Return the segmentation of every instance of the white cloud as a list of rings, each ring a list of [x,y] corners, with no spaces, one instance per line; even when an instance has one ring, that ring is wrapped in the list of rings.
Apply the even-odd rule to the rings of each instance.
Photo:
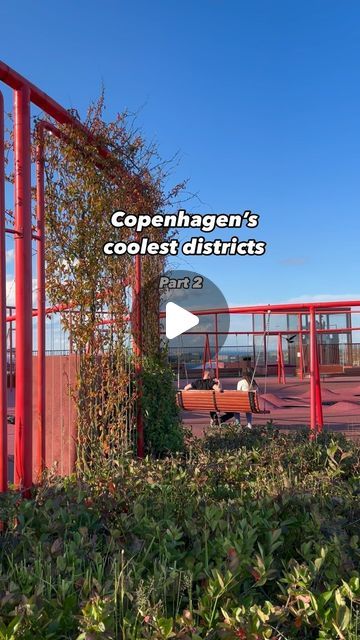
[[[7,277],[6,282],[6,304],[9,306],[15,306],[16,284],[14,277]],[[36,306],[37,284],[37,280],[35,277],[32,281],[32,290],[33,294],[32,299],[32,303],[34,307]]]
[[[14,259],[14,249],[8,249],[10,250],[6,250],[6,264],[9,264],[13,263]]]
[[[14,278],[7,278],[6,281],[6,304],[9,306],[14,306],[15,304],[15,282]]]

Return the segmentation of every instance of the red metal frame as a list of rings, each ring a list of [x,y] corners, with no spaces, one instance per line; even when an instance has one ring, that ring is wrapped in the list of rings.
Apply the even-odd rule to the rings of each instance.
[[[37,212],[37,234],[32,233],[31,206],[31,143],[30,112],[31,104],[36,105],[60,124],[68,124],[84,132],[102,157],[109,157],[112,153],[99,144],[89,131],[63,107],[10,67],[0,61],[0,80],[14,90],[14,149],[15,171],[15,228],[6,230],[15,235],[16,316],[6,318],[5,206],[4,185],[4,110],[2,93],[0,99],[0,295],[1,300],[0,357],[1,372],[0,407],[0,492],[7,489],[7,419],[6,396],[6,321],[16,321],[16,374],[17,378],[15,402],[15,484],[27,492],[32,484],[32,318],[38,314],[38,341],[39,345],[38,372],[36,461],[37,475],[44,468],[45,444],[45,394],[45,310],[44,199],[44,179],[41,129],[36,162]],[[138,311],[133,329],[136,334],[139,351],[137,374],[141,374],[141,351],[142,337],[140,292],[141,288],[141,270],[137,266],[132,298]],[[32,238],[38,241],[37,273],[38,277],[37,312],[32,311]],[[143,434],[141,404],[139,402],[138,417],[138,453],[143,456]],[[119,163],[118,170],[120,176],[126,170]],[[48,128],[54,126],[46,122]]]
[[[0,492],[7,491],[7,377],[6,354],[6,258],[5,235],[5,158],[4,154],[5,150],[4,145],[4,102],[2,94],[0,90],[0,317],[0,422]]]
[[[265,335],[277,335],[280,341],[282,335],[298,334],[300,336],[310,334],[310,428],[312,437],[321,431],[324,426],[321,393],[321,385],[319,361],[319,351],[317,341],[317,334],[328,333],[349,333],[360,328],[354,327],[342,329],[316,329],[316,314],[325,310],[329,313],[342,313],[352,307],[360,308],[360,300],[352,300],[350,301],[320,302],[268,305],[240,307],[232,307],[228,309],[204,309],[192,310],[193,314],[200,316],[204,315],[245,314],[263,314],[264,320],[264,331],[229,331],[226,335]],[[301,330],[301,324],[299,330],[273,331],[268,331],[265,320],[270,314],[282,314],[297,313],[301,322],[301,314],[307,314],[310,318],[310,330]],[[300,361],[301,371],[303,371],[303,358],[302,341],[300,351]],[[282,363],[283,377],[280,372],[280,380],[285,381],[284,363]],[[278,347],[278,358],[283,359],[282,349]],[[192,331],[188,334],[205,334],[200,331]],[[160,316],[164,317],[166,312],[161,312]],[[216,332],[207,332],[210,336]],[[219,334],[224,332],[217,332]]]
[[[45,337],[44,330],[45,316],[49,310],[45,309],[44,246],[44,181],[41,131],[36,161],[37,211],[37,231],[33,234],[31,216],[31,201],[30,108],[33,103],[60,124],[68,124],[83,131],[94,144],[100,156],[107,157],[112,154],[106,149],[100,146],[90,133],[68,111],[26,79],[0,61],[0,80],[14,90],[14,145],[15,171],[15,228],[10,230],[15,236],[16,314],[6,318],[5,223],[4,166],[4,115],[3,98],[0,92],[0,297],[1,306],[0,347],[0,411],[0,491],[6,490],[7,484],[6,364],[6,322],[16,322],[16,355],[15,460],[15,483],[26,491],[32,483],[32,318],[38,315],[38,341],[39,345],[37,415],[36,461],[37,474],[42,471],[44,463],[45,439],[44,417],[45,413],[45,399],[43,393],[45,381]],[[311,418],[310,425],[313,434],[322,429],[323,423],[317,340],[316,335],[323,331],[315,329],[315,314],[325,309],[334,313],[346,307],[360,307],[360,300],[345,301],[253,306],[193,311],[197,315],[214,314],[216,342],[218,335],[218,315],[223,313],[238,314],[270,314],[298,313],[300,320],[302,312],[310,315],[310,330],[298,334],[310,333]],[[134,311],[132,323],[136,361],[136,373],[141,385],[142,349],[141,286],[141,261],[139,255],[135,261],[135,280],[133,286],[133,297]],[[38,240],[38,310],[32,310],[32,269],[31,244],[33,239]],[[144,456],[143,426],[140,400],[137,415],[138,455]],[[72,309],[76,303],[57,307],[50,310]],[[119,174],[124,170],[119,165]],[[271,331],[265,335],[274,335]],[[216,365],[218,376],[218,359]]]
[[[16,307],[16,374],[17,382],[15,390],[15,484],[26,491],[32,486],[32,293],[32,241],[33,237],[31,214],[31,144],[30,111],[32,102],[62,124],[67,123],[78,127],[79,123],[61,106],[5,64],[0,61],[0,79],[14,90],[14,146],[15,180],[15,224],[14,229],[15,251]],[[41,196],[43,189],[41,170],[41,158],[37,160],[37,187],[40,198],[37,213],[37,219],[39,239],[38,274],[39,280],[38,303],[40,349],[38,367],[38,421],[37,446],[38,472],[42,467],[42,461],[44,457],[44,397],[43,392],[45,379],[44,361],[42,354],[44,343],[43,323],[45,310],[44,275],[43,220],[43,200]],[[7,468],[7,453],[5,443],[1,443],[1,469]],[[6,407],[2,406],[1,423],[6,422]],[[2,217],[1,237],[3,242],[5,229]],[[0,189],[4,190],[4,175],[1,174]],[[3,159],[4,144],[2,139],[0,152]],[[4,380],[1,380],[1,397],[4,392]]]

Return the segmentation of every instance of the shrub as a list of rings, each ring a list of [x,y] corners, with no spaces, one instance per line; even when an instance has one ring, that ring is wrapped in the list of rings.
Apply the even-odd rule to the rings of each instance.
[[[360,519],[359,447],[330,437],[315,443],[288,436],[255,429],[253,434],[243,434],[244,442],[236,449],[226,450],[226,431],[216,448],[214,432],[178,457],[150,458],[140,461],[127,456],[102,467],[85,482],[75,478],[51,478],[35,491],[32,499],[20,502],[16,493],[0,497],[0,511],[8,526],[0,538],[0,639],[139,640],[189,639],[300,640],[354,640],[358,638],[360,591],[358,523]],[[231,428],[228,435],[232,442],[235,434]]]
[[[184,446],[184,434],[181,424],[179,412],[176,402],[172,370],[162,353],[145,358],[143,369],[143,392],[142,403],[145,424],[144,433],[146,451],[156,456],[162,456],[166,454],[180,452]]]

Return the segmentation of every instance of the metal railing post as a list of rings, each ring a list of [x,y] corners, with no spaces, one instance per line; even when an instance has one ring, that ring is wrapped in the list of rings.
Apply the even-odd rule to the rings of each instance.
[[[7,369],[6,346],[6,257],[5,234],[5,147],[4,124],[4,102],[2,93],[0,91],[0,493],[7,491],[7,387]]]
[[[32,242],[31,209],[31,152],[30,129],[30,89],[25,85],[15,90],[14,111],[14,154],[15,176],[15,266],[16,294],[16,314],[17,318],[16,335],[16,375],[15,450],[15,484],[26,491],[32,486]]]
[[[44,190],[44,167],[43,128],[41,123],[37,130],[38,139],[36,153],[36,200],[37,240],[38,251],[37,252],[37,308],[38,312],[37,323],[37,398],[36,465],[36,473],[38,479],[40,477],[45,467],[45,318],[46,320],[45,311],[46,300],[45,293],[45,213]]]

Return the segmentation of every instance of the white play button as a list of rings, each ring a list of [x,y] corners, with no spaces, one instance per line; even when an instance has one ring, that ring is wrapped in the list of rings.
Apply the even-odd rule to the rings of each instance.
[[[173,339],[199,324],[199,318],[182,307],[169,301],[166,305],[166,337],[169,339]]]

